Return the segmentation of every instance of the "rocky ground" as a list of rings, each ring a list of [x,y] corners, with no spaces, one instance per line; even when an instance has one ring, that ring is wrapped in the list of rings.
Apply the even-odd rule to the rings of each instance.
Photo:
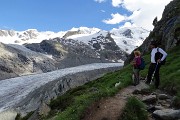
[[[171,96],[158,89],[153,92],[150,92],[149,90],[149,86],[147,86],[142,80],[139,85],[135,86],[130,86],[120,91],[113,97],[108,98],[100,100],[100,101],[95,103],[87,109],[85,117],[84,116],[83,120],[118,120],[120,115],[122,112],[124,107],[125,107],[127,100],[127,98],[131,96],[135,96],[147,105],[146,106],[148,113],[148,119],[151,120],[179,120],[180,118],[180,110],[177,110],[172,107],[172,102],[173,96]]]

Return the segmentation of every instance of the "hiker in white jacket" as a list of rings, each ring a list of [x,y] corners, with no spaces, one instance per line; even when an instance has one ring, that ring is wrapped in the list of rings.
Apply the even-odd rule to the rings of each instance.
[[[152,75],[154,74],[155,80],[155,87],[158,88],[160,83],[159,72],[161,65],[161,64],[164,60],[166,58],[167,54],[163,49],[157,47],[157,45],[156,41],[151,41],[150,48],[152,49],[151,54],[151,63],[149,67],[147,79],[146,84],[150,84],[150,83],[152,79]],[[160,56],[161,55],[163,56]]]

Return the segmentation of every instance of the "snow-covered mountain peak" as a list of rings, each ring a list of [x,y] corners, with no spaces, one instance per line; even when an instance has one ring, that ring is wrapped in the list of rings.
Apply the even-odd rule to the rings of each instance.
[[[74,28],[74,27],[70,30],[68,31],[77,31],[82,34],[93,34],[100,31],[100,29],[98,28],[93,28],[95,27],[91,28],[85,27]]]
[[[149,33],[149,31],[144,29],[140,27],[124,27],[122,28],[114,28],[110,31],[111,35],[111,36],[115,41],[119,47],[124,49],[127,53],[131,53],[134,49],[141,45],[148,35]]]
[[[89,42],[93,39],[98,37],[99,36],[104,36],[105,37],[108,33],[108,31],[98,29],[96,30],[100,30],[94,33],[93,32],[90,34],[78,34],[72,35],[67,37],[67,39],[72,39],[77,40],[83,42],[87,44],[89,44]]]
[[[116,29],[118,28],[113,28],[110,32],[114,34],[119,35],[123,34],[128,31],[130,32],[128,33],[135,34],[144,34],[145,32],[145,34],[149,33],[149,31],[140,27],[122,27],[124,28],[120,28]]]
[[[17,44],[32,43],[40,43],[42,40],[49,39],[57,37],[63,37],[66,32],[59,32],[57,33],[50,31],[39,32],[37,29],[30,29],[23,31],[7,30],[0,30],[0,42],[7,44]]]
[[[25,31],[34,32],[38,32],[38,30],[36,29],[28,29]]]

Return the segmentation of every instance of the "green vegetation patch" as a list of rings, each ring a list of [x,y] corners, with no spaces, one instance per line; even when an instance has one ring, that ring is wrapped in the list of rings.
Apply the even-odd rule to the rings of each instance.
[[[148,118],[148,114],[146,110],[145,111],[145,107],[143,103],[134,97],[130,97],[127,102],[123,112],[119,120],[147,120]]]

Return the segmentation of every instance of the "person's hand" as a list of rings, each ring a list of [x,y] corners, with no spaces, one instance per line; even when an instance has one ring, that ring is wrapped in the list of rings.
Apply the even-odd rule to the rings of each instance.
[[[131,65],[134,65],[136,63],[133,61],[132,60]]]
[[[159,59],[156,61],[159,63],[162,61]]]

